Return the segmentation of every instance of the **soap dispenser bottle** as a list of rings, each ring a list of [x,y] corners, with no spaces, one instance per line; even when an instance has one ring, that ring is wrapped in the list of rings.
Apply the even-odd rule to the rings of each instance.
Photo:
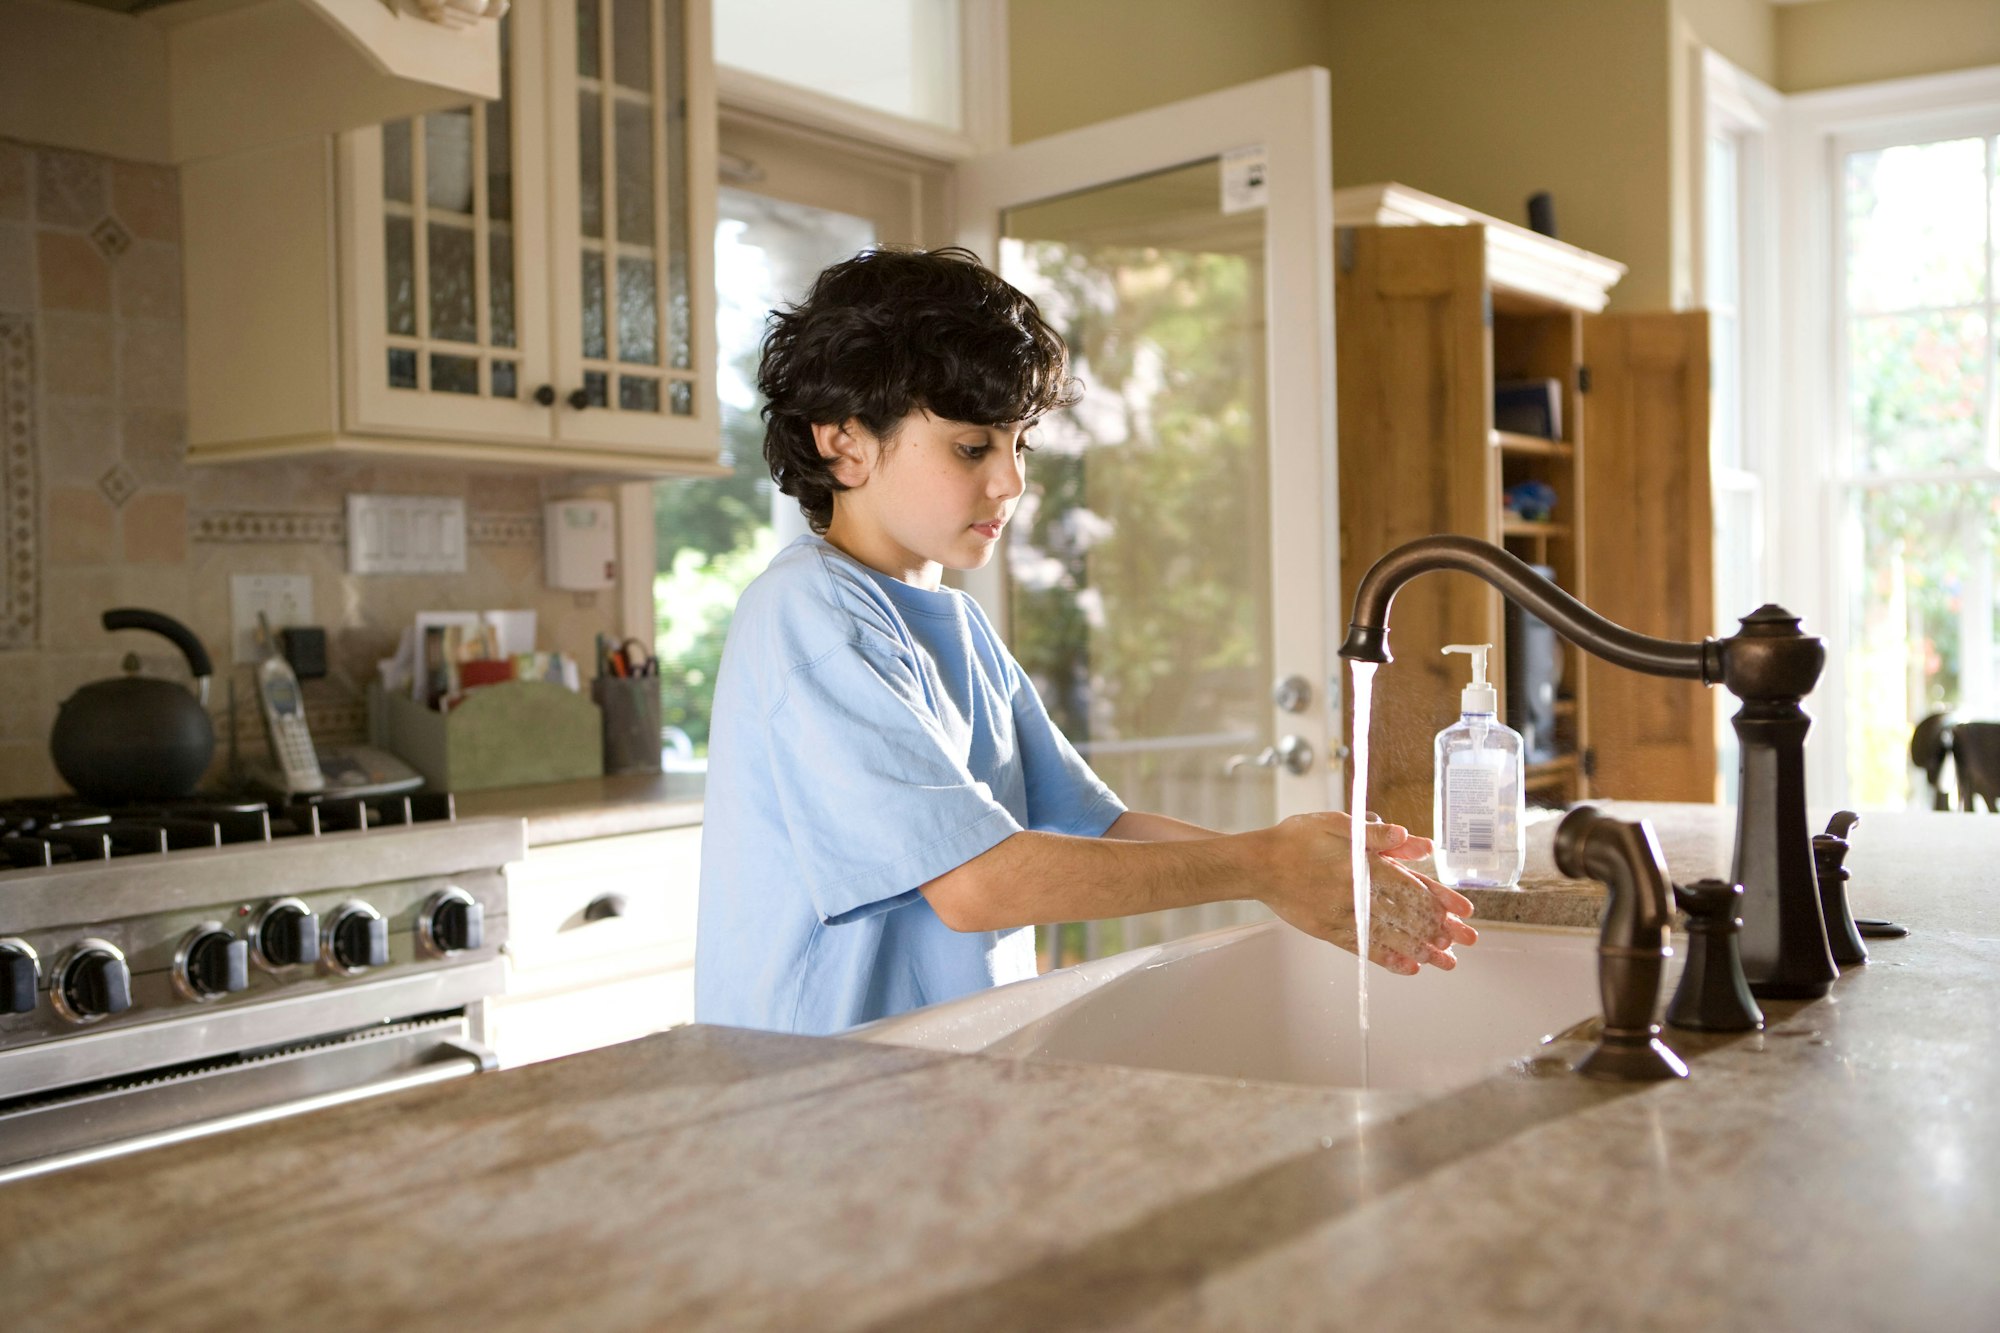
[[[1525,861],[1525,797],[1522,735],[1498,721],[1496,691],[1487,681],[1488,645],[1453,645],[1443,648],[1445,654],[1463,653],[1472,657],[1472,682],[1462,691],[1460,720],[1437,734],[1434,750],[1434,855],[1438,880],[1452,887],[1515,888]]]

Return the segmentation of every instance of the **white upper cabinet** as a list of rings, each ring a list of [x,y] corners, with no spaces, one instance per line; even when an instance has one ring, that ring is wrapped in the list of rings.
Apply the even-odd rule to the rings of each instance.
[[[183,176],[188,218],[191,460],[206,461],[300,453],[371,452],[643,476],[714,472],[719,440],[714,384],[712,244],[715,121],[706,0],[519,0],[505,23],[501,95],[495,100],[340,134],[328,148],[296,145],[190,167]]]

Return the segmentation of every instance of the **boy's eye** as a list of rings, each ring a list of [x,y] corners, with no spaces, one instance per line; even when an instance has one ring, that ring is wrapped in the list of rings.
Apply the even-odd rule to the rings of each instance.
[[[1035,446],[1024,438],[1017,441],[1016,450],[1017,454],[1023,454],[1035,452]]]

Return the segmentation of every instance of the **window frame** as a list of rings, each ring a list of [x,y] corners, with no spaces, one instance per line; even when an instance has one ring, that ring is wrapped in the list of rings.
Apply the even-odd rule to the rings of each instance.
[[[1850,449],[1840,395],[1847,391],[1844,359],[1843,162],[1846,153],[1933,139],[1993,135],[2000,112],[2000,65],[1793,95],[1783,100],[1781,170],[1781,307],[1788,332],[1783,361],[1784,429],[1776,474],[1787,479],[1793,512],[1772,532],[1777,594],[1829,645],[1828,661],[1816,697],[1814,737],[1807,749],[1807,781],[1819,805],[1847,800],[1845,700],[1848,599],[1842,559],[1827,560],[1826,538],[1844,532],[1847,496],[1855,485],[1879,484],[1892,474],[1863,475],[1849,471]],[[1970,470],[1953,476],[1976,480],[1983,472]]]

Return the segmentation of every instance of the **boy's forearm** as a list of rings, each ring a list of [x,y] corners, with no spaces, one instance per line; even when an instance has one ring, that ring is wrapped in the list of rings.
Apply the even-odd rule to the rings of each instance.
[[[1265,834],[1211,835],[1189,840],[1140,842],[1021,831],[921,889],[945,924],[961,932],[1005,929],[1026,925],[1109,918],[1256,896],[1262,880]]]
[[[1217,831],[1161,814],[1128,810],[1120,815],[1102,837],[1115,840],[1143,842],[1164,842],[1216,838],[1224,835]]]

